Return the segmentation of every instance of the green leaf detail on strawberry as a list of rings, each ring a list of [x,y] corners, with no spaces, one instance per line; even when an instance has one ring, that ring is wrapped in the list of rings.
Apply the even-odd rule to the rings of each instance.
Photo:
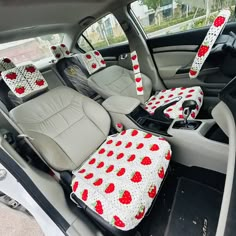
[[[132,176],[131,181],[135,183],[138,183],[142,181],[142,176],[140,172],[138,171],[136,171],[136,172],[132,174]]]
[[[143,218],[145,213],[145,206],[141,206],[139,209],[139,211],[135,217],[138,221],[139,220]]]
[[[18,86],[15,88],[15,92],[19,94],[23,94],[25,91],[25,87],[23,86]]]
[[[209,46],[205,45],[201,45],[198,51],[198,55],[197,53],[198,57],[202,57],[203,56],[208,52],[209,48]]]
[[[111,225],[114,225],[120,228],[124,228],[125,227],[125,223],[122,221],[121,221],[119,217],[115,215],[114,217],[113,215],[113,219],[111,223],[113,224]]]
[[[154,198],[156,196],[157,190],[156,186],[155,185],[151,185],[149,189],[148,194],[150,198]]]
[[[120,203],[125,204],[130,204],[132,200],[132,198],[130,192],[126,190],[122,191],[120,191],[120,198],[119,199]]]
[[[108,194],[113,192],[115,189],[115,185],[112,183],[111,183],[106,187],[105,192],[106,193]]]
[[[219,27],[223,25],[225,21],[225,17],[221,16],[218,16],[214,21],[214,23],[213,23],[215,27]]]

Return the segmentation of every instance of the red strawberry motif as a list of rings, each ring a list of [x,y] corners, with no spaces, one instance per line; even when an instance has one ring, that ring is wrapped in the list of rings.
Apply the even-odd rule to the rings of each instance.
[[[138,84],[141,80],[141,78],[139,77],[135,79]]]
[[[89,179],[93,178],[93,175],[94,174],[90,173],[86,175],[85,178],[85,179]]]
[[[166,92],[166,90],[161,90],[162,93]]]
[[[195,76],[197,73],[198,72],[192,69],[191,68],[189,72],[191,76]]]
[[[181,90],[185,90],[186,88],[187,87],[182,87]]]
[[[104,214],[103,213],[103,209],[102,204],[100,200],[97,200],[96,203],[95,207],[95,211],[100,215]]]
[[[99,56],[101,54],[97,51],[94,52],[96,56]]]
[[[141,182],[142,180],[142,176],[140,172],[138,171],[136,171],[132,176],[131,181],[135,183]]]
[[[133,130],[131,134],[131,136],[135,136],[138,135],[138,131],[137,130]]]
[[[192,97],[192,94],[189,94],[185,97],[188,98]]]
[[[130,148],[132,146],[132,142],[128,142],[125,147],[126,148]]]
[[[11,63],[11,60],[9,58],[5,58],[2,60],[6,63]]]
[[[104,154],[105,153],[105,149],[103,148],[99,150],[98,154]]]
[[[191,93],[195,91],[196,90],[193,89],[189,90],[189,93]]]
[[[136,157],[133,153],[132,155],[130,155],[127,161],[130,162],[134,161]]]
[[[114,169],[114,165],[111,165],[107,168],[106,173],[109,173],[113,171]]]
[[[103,179],[101,178],[97,179],[93,184],[95,186],[99,186],[103,183]]]
[[[118,227],[123,228],[125,227],[125,223],[122,221],[121,221],[119,217],[115,215],[114,217],[113,215],[113,220],[112,224]]]
[[[171,100],[166,100],[163,102],[167,103]]]
[[[162,179],[163,179],[165,174],[164,169],[163,167],[160,167],[158,171],[158,176]]]
[[[156,109],[157,107],[158,106],[155,106],[151,107],[151,109]]]
[[[101,60],[101,62],[100,60],[101,64],[105,65],[106,64],[105,60]]]
[[[119,153],[116,158],[118,160],[123,158],[124,157],[124,153]]]
[[[96,161],[96,159],[94,158],[90,160],[89,163],[91,165],[95,163]]]
[[[66,47],[65,44],[61,44],[60,46],[64,48]]]
[[[113,140],[109,140],[105,143],[108,144],[112,144],[113,142]]]
[[[183,107],[180,107],[179,110],[182,111],[183,111]]]
[[[56,46],[52,46],[51,48],[52,50],[56,50]]]
[[[196,113],[194,112],[192,112],[191,115],[192,118],[195,118],[196,117]]]
[[[144,145],[143,143],[139,143],[136,148],[137,149],[141,149],[145,146]]]
[[[131,58],[132,60],[136,60],[137,59],[137,55],[133,55]]]
[[[221,16],[218,16],[214,21],[214,23],[213,23],[215,27],[219,27],[223,25],[225,21],[225,17]]]
[[[134,65],[133,68],[135,70],[137,70],[139,67],[139,65]]]
[[[134,217],[138,220],[142,219],[145,213],[145,206],[141,206],[139,209],[139,211],[137,215]]]
[[[199,56],[197,57],[201,57],[205,55],[209,49],[209,46],[205,45],[201,45],[200,47],[197,55]]]
[[[170,160],[171,158],[171,152],[169,150],[168,152],[165,156],[165,158],[166,160]]]
[[[122,191],[120,191],[120,195],[121,197],[119,199],[120,203],[125,204],[130,204],[132,200],[132,198],[130,192],[126,190]]]
[[[117,177],[118,175],[119,177],[125,174],[125,168],[121,168],[117,173]]]
[[[35,83],[37,84],[35,85],[42,86],[44,85],[44,80],[42,79],[38,79],[38,81],[37,79]]]
[[[168,118],[170,118],[170,115],[168,113],[164,113],[164,115]]]
[[[83,201],[87,201],[88,195],[88,191],[89,190],[85,189],[82,194],[82,199]]]
[[[77,172],[81,174],[84,173],[85,173],[86,170],[84,169],[82,169]]]
[[[92,65],[93,70],[94,68],[95,70],[97,66],[94,62]]]
[[[197,104],[196,106],[196,110],[198,111],[199,110],[199,106]]]
[[[170,108],[166,110],[168,111],[166,112],[170,112],[174,109]]]
[[[8,73],[6,76],[7,79],[14,80],[16,79],[17,75],[16,73],[12,72],[13,73]]]
[[[156,186],[155,185],[151,185],[149,189],[148,194],[150,198],[154,198],[156,196],[157,190]]]
[[[114,145],[119,146],[123,143],[120,141],[119,141]]]
[[[119,128],[122,128],[124,126],[120,123],[118,123],[115,125]]]
[[[76,181],[73,186],[73,192],[77,192],[76,191],[79,185],[79,183],[80,182]]]
[[[23,94],[25,91],[25,87],[23,86],[18,86],[15,88],[15,92],[19,94]]]
[[[104,162],[100,162],[97,166],[97,168],[102,168],[104,166]]]
[[[34,73],[36,71],[35,67],[31,66],[27,67],[26,66],[25,70],[30,73]]]
[[[58,52],[55,56],[56,58],[60,58],[61,56],[60,52],[59,54]]]
[[[137,87],[137,91],[142,92],[143,91],[143,87]]]
[[[126,134],[126,130],[123,130],[121,133],[121,135],[125,135]]]
[[[179,119],[184,119],[184,117],[181,113],[181,115],[179,115]]]
[[[115,189],[115,185],[112,183],[111,183],[106,187],[105,192],[105,193],[109,194],[107,193],[112,193]]]
[[[182,95],[184,93],[182,92],[181,92],[177,95]]]
[[[158,139],[161,141],[166,141],[166,139],[162,137]]]
[[[154,103],[150,102],[149,101],[148,105],[152,105]]]
[[[151,138],[152,136],[152,134],[148,133],[143,137],[146,138]]]
[[[144,165],[150,165],[152,162],[150,158],[151,157],[146,156],[142,159],[141,164]]]
[[[152,101],[156,100],[156,97],[154,97],[151,99]]]
[[[167,97],[170,98],[174,96],[175,95],[171,94]]]
[[[91,59],[91,55],[89,54],[87,54],[86,57],[87,59]]]
[[[203,91],[201,91],[200,94],[203,95]]]
[[[64,52],[68,55],[71,53],[68,51]]]
[[[152,151],[158,151],[159,150],[159,146],[157,144],[153,144],[151,148],[149,149]]]
[[[114,153],[112,150],[108,152],[107,157],[111,157]]]
[[[158,99],[164,99],[164,96],[162,96]]]
[[[199,97],[198,99],[201,104],[202,100],[202,99]]]

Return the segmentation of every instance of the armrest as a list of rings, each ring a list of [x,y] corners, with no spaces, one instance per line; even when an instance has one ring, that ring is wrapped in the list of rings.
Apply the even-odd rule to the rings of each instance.
[[[111,96],[102,103],[103,107],[109,112],[117,113],[126,115],[131,113],[138,105],[139,107],[140,102],[138,99],[130,97],[120,96]]]

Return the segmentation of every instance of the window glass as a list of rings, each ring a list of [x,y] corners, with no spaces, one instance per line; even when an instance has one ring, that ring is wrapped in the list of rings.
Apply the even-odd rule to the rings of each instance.
[[[4,57],[8,57],[17,65],[31,63],[38,64],[48,63],[51,58],[53,58],[50,48],[50,46],[62,43],[64,35],[65,34],[49,34],[51,35],[46,35],[34,38],[27,39],[1,44],[0,45],[0,58]]]
[[[231,20],[234,14],[235,1],[225,0],[159,0],[139,0],[132,3],[131,6],[132,11],[133,11],[148,37],[153,37],[170,34],[178,32],[190,30],[191,29],[200,28],[211,24],[221,9],[226,8],[230,8],[231,12]]]
[[[127,40],[126,36],[124,32],[114,15],[110,14],[109,14],[98,21],[92,25],[84,31],[83,35],[89,42],[93,47],[95,49],[107,48],[108,47],[120,44],[121,43],[127,42]],[[86,51],[92,50],[88,47],[84,45],[86,45],[85,41],[82,36],[79,39],[78,43],[79,47]]]

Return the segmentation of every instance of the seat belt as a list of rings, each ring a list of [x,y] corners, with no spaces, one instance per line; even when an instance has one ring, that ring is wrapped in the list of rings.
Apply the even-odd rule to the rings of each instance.
[[[136,51],[132,51],[134,52],[131,52],[131,59],[133,68],[134,78],[136,86],[136,91],[137,95],[141,97],[142,95],[142,99],[141,99],[143,103],[145,102],[144,99],[144,90],[142,78],[140,71],[140,65],[138,60],[138,56]]]

